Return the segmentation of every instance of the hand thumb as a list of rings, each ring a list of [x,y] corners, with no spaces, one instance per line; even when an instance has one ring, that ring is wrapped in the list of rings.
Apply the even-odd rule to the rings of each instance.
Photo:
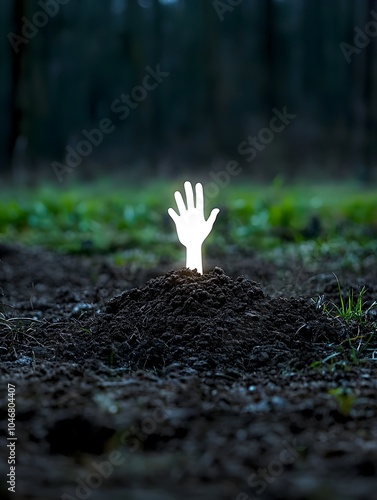
[[[175,211],[174,209],[170,208],[168,209],[168,213],[175,223],[177,225],[179,220],[179,216]]]

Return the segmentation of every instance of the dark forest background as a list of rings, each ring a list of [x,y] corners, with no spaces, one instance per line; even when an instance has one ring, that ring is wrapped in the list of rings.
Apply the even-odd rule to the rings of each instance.
[[[370,36],[370,44],[360,34],[358,43],[365,44],[346,59],[341,43],[355,46],[356,26],[363,32],[367,23],[377,19],[377,0],[252,0],[214,2],[210,0],[67,0],[63,6],[52,0],[1,0],[0,5],[0,156],[0,180],[8,177],[56,180],[51,161],[64,162],[67,144],[73,148],[83,139],[82,130],[97,128],[101,120],[110,117],[115,127],[83,162],[77,172],[78,178],[105,172],[127,171],[140,176],[174,176],[190,170],[223,169],[225,162],[235,158],[256,178],[270,178],[282,172],[286,177],[354,177],[367,182],[373,179],[376,161],[377,109],[377,36]],[[285,107],[298,117],[250,163],[238,153],[239,143],[269,124],[274,108],[281,110]],[[142,83],[147,66],[154,68],[158,65],[170,75],[122,120],[110,109],[113,101]],[[33,23],[33,16],[51,2],[60,9],[33,37],[13,50],[9,33],[22,36],[25,17]]]

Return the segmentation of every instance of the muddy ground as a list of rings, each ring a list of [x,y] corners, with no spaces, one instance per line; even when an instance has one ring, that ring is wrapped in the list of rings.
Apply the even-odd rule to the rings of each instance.
[[[364,260],[357,273],[330,260],[305,265],[295,257],[275,264],[253,253],[234,250],[206,261],[208,271],[202,276],[167,262],[148,270],[133,266],[115,267],[107,256],[65,256],[39,249],[0,245],[0,329],[1,425],[0,498],[51,499],[110,499],[151,500],[190,499],[286,499],[357,500],[377,498],[377,360],[377,345],[372,335],[376,330],[376,316],[372,310],[361,324],[353,320],[349,324],[323,311],[322,304],[340,303],[335,272],[347,293],[351,287],[357,293],[365,285],[366,308],[377,298],[377,268],[374,256]],[[16,493],[8,492],[7,383],[15,385],[16,419]],[[310,299],[323,296],[318,304]]]

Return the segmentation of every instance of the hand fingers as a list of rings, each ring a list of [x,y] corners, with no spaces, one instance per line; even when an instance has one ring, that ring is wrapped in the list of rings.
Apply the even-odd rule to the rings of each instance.
[[[189,210],[193,208],[194,208],[194,198],[192,186],[190,182],[188,181],[187,180],[184,184],[185,194],[186,192],[187,208]]]
[[[180,215],[182,215],[186,212],[186,208],[184,203],[183,198],[180,192],[178,191],[177,190],[174,194],[174,195],[176,202]]]
[[[201,211],[204,210],[204,204],[203,187],[201,183],[197,183],[195,187],[196,191],[196,208]]]
[[[170,208],[168,209],[168,213],[175,223],[176,224],[177,224],[179,219],[179,215],[176,213],[174,209]]]
[[[216,208],[212,210],[210,215],[207,221],[207,224],[212,228],[213,225],[220,210]]]

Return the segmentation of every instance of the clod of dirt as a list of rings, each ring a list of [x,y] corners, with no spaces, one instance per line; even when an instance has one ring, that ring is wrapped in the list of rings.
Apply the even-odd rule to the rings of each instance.
[[[306,300],[293,298],[272,298],[266,295],[258,284],[242,277],[233,280],[218,267],[204,276],[186,269],[170,272],[163,276],[150,280],[143,288],[130,290],[110,300],[92,328],[93,332],[86,347],[87,352],[94,350],[106,363],[115,366],[127,366],[131,369],[150,369],[158,371],[168,371],[171,365],[202,371],[236,370],[240,373],[249,373],[258,368],[285,367],[302,367],[317,359],[318,344],[324,346],[327,341],[339,341],[343,334],[341,326],[331,321]]]

